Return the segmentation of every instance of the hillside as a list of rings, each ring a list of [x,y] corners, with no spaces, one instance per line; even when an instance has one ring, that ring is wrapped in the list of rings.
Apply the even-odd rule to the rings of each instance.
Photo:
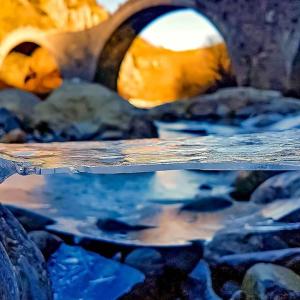
[[[219,84],[224,75],[231,77],[232,75],[230,60],[225,44],[218,44],[210,47],[186,51],[177,52],[153,46],[144,40],[140,39],[136,39],[129,51],[122,64],[118,84],[119,93],[125,98],[130,100],[133,104],[144,107],[149,107],[179,99],[188,98],[203,93]]]
[[[1,1],[0,18],[0,41],[10,32],[23,26],[31,26],[45,30],[81,30],[95,25],[108,18],[109,14],[102,7],[98,5],[96,0],[7,0]]]

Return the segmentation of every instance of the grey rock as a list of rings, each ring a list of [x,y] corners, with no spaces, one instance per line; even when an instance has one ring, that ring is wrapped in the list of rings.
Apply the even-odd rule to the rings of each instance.
[[[158,272],[162,270],[164,265],[164,260],[161,254],[157,250],[149,248],[140,248],[142,249],[137,249],[132,252],[126,257],[125,262],[128,265],[139,270],[145,274],[150,274]]]
[[[41,100],[36,96],[35,95],[28,92],[17,89],[6,89],[0,91],[0,108],[4,108],[10,111],[14,114],[20,119],[22,120],[26,120],[32,117],[34,109],[37,104],[41,102]]]
[[[253,193],[249,201],[259,204],[267,204],[279,199],[284,199],[295,198],[300,195],[300,172],[286,172],[270,178],[258,187]]]
[[[11,213],[4,207],[0,205],[0,243],[3,247],[13,267],[16,279],[18,289],[19,297],[15,299],[26,300],[47,300],[52,299],[52,291],[44,259],[41,253],[33,242],[29,238],[24,230]],[[11,280],[6,282],[1,282],[1,286],[4,285],[11,284]],[[14,285],[11,286],[15,289]]]
[[[52,254],[56,252],[56,251],[62,243],[63,241],[57,236],[46,231],[33,231],[28,234],[31,240],[35,243],[42,253],[46,261],[47,260],[48,260]]]
[[[300,277],[292,271],[286,268],[279,266],[271,264],[257,264],[248,270],[243,281],[242,290],[245,294],[247,300],[272,299],[281,299],[286,299],[295,300],[300,298]]]
[[[278,174],[278,172],[274,171],[239,171],[237,177],[233,185],[234,189],[231,193],[231,196],[235,199],[241,201],[249,200],[252,194],[256,189],[258,186],[271,177],[272,177]]]
[[[46,226],[54,224],[56,222],[52,219],[47,217],[31,211],[26,209],[21,208],[11,205],[5,205],[6,208],[10,210],[15,217],[22,225],[27,232],[32,231],[41,230],[45,229]]]
[[[240,283],[239,285],[236,281],[230,280],[226,282],[225,282],[223,286],[220,291],[220,296],[221,294],[222,299],[226,300],[230,300],[239,290],[240,292]]]

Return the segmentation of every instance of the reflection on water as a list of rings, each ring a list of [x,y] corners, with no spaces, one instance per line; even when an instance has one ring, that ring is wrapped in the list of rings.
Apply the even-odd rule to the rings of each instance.
[[[157,244],[183,243],[190,239],[201,238],[209,238],[211,234],[222,227],[223,220],[229,218],[235,208],[228,209],[228,215],[221,212],[197,214],[179,211],[181,204],[194,198],[199,192],[199,186],[203,184],[210,185],[213,189],[202,193],[214,195],[228,193],[230,184],[235,176],[232,172],[215,173],[211,172],[169,171],[165,172],[138,174],[100,175],[83,174],[47,176],[31,176],[23,177],[16,175],[10,178],[0,187],[1,201],[7,203],[30,209],[56,219],[59,223],[56,228],[101,238],[122,240],[131,242]],[[154,229],[131,233],[127,235],[105,233],[98,229],[95,224],[98,218],[117,218],[129,223],[143,224],[157,226]]]

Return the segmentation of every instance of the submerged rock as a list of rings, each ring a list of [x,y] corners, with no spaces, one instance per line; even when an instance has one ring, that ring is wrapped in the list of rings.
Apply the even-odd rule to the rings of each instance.
[[[112,260],[107,259],[95,253],[89,252],[77,247],[71,247],[66,245],[62,245],[57,252],[53,255],[48,263],[48,267],[52,281],[53,288],[56,300],[91,299],[98,299],[113,300],[117,299],[132,289],[134,285],[144,280],[144,275],[140,272],[128,266],[124,265]]]
[[[300,194],[300,172],[286,172],[270,178],[258,187],[251,196],[250,201],[259,204],[265,204],[270,203],[276,200],[281,199],[297,198]]]
[[[242,286],[242,290],[246,296],[246,300],[273,299],[285,299],[296,300],[300,298],[300,277],[292,271],[286,268],[279,266],[271,264],[257,264],[250,269],[245,276]]]
[[[131,224],[115,219],[108,218],[106,219],[99,219],[96,224],[98,228],[104,231],[113,232],[117,232],[124,233],[134,231],[139,231],[154,228],[151,226],[139,224]]]
[[[204,212],[212,212],[217,211],[228,208],[228,207],[232,206],[232,201],[225,197],[215,196],[210,196],[208,197],[198,197],[194,200],[182,206],[181,209],[183,211]]]
[[[56,133],[62,140],[75,140],[98,139],[108,131],[117,131],[122,133],[122,138],[125,139],[138,137],[143,138],[157,137],[157,131],[152,121],[148,120],[144,112],[138,110],[114,92],[98,84],[82,83],[78,84],[69,82],[64,84],[50,95],[45,102],[41,103],[35,107],[35,111],[32,122],[35,128],[43,128],[44,131]],[[135,128],[139,124],[140,129]]]

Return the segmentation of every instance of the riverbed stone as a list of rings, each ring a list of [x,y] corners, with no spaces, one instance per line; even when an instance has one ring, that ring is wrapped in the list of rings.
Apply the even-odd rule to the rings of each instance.
[[[141,248],[135,250],[128,255],[125,260],[125,264],[126,264],[134,268],[139,270],[145,274],[152,274],[158,272],[162,270],[164,265],[164,261],[163,257],[160,252],[154,249],[148,248]]]
[[[300,194],[300,172],[296,171],[297,172],[286,172],[272,177],[263,183],[255,190],[251,196],[250,201],[259,204],[265,204],[270,203],[276,200],[281,199],[297,198]]]
[[[64,241],[57,236],[46,231],[31,231],[28,235],[33,242],[35,243],[42,253],[46,261],[47,260],[48,260],[52,254],[56,252],[56,251],[62,243]]]
[[[215,259],[209,261],[212,272],[212,275],[214,279],[214,284],[218,289],[222,289],[224,285],[228,282],[235,282],[241,285],[241,282],[248,269],[257,264],[262,263],[269,263],[278,265],[286,267],[292,270],[298,274],[300,274],[300,248],[291,248],[287,249],[269,251],[265,251],[241,254],[228,255]]]
[[[45,216],[29,210],[11,205],[5,205],[6,208],[10,210],[17,220],[21,223],[25,230],[29,232],[32,231],[42,230],[46,228],[46,226],[54,224],[55,222],[54,220]]]
[[[123,99],[116,93],[98,84],[86,83],[65,82],[62,86],[53,92],[47,99],[36,106],[32,118],[32,123],[34,128],[39,128],[42,126],[50,132],[56,132],[63,140],[80,140],[97,138],[106,131],[116,130],[123,133],[123,139],[133,138],[137,137],[142,138],[157,137],[157,133],[156,128],[151,120],[148,120],[144,112],[137,109],[128,102]],[[142,129],[137,130],[135,122],[139,123]],[[84,132],[80,135],[82,131],[82,123],[85,127]],[[88,132],[88,137],[85,136]]]
[[[254,88],[242,87],[230,88],[221,89],[214,93],[193,98],[188,101],[183,100],[159,106],[149,111],[149,113],[155,120],[177,120],[182,119],[191,120],[228,120],[234,120],[239,121],[248,119],[263,114],[280,114],[282,117],[291,114],[298,114],[300,107],[300,103],[297,99],[291,98],[285,98],[280,92],[269,90],[259,90]]]
[[[27,120],[31,118],[35,107],[41,101],[38,97],[31,93],[17,89],[9,88],[11,89],[5,89],[0,91],[0,108],[4,108],[16,115],[20,120]]]
[[[248,201],[250,198],[252,194],[258,186],[271,177],[276,175],[279,173],[275,171],[239,171],[237,176],[233,185],[234,189],[231,193],[231,196],[236,200],[244,201]]]
[[[286,268],[272,264],[257,264],[248,270],[243,281],[242,290],[245,294],[247,300],[260,299],[293,299],[295,300],[300,298],[300,277],[292,271]]]
[[[230,207],[233,203],[228,197],[216,196],[209,196],[205,197],[197,196],[195,199],[183,205],[180,209],[181,211],[202,212],[212,212],[222,210]]]
[[[10,280],[1,282],[1,286],[5,286],[10,283],[14,293],[20,296],[14,299],[27,300],[27,299],[38,300],[52,300],[52,292],[49,278],[44,259],[41,253],[33,242],[29,238],[24,230],[9,210],[2,206],[0,206],[0,245],[2,245],[5,250],[7,256],[12,264],[15,278],[15,282],[17,285],[17,290],[15,290],[15,285]],[[13,278],[11,274],[8,278]]]

